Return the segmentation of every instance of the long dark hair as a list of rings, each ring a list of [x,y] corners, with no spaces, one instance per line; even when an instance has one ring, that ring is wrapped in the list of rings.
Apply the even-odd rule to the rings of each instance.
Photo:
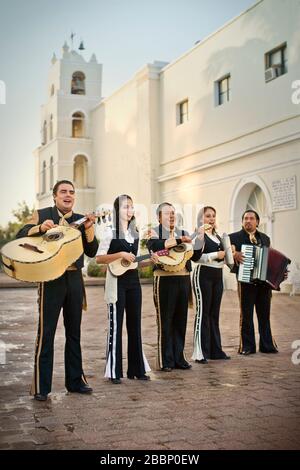
[[[197,228],[198,228],[202,225],[204,213],[208,210],[212,210],[215,214],[216,216],[216,209],[214,207],[210,206],[205,206],[199,210],[197,217]],[[214,228],[212,233],[215,234],[216,232],[216,231]]]
[[[123,239],[125,238],[125,234],[123,233],[122,228],[120,225],[120,208],[123,201],[129,201],[133,202],[132,198],[128,195],[124,194],[119,196],[115,199],[113,206],[114,210],[113,211],[113,220],[114,226],[116,230],[116,238],[119,239]],[[138,231],[136,225],[136,220],[134,214],[128,223],[127,227],[131,234],[134,238],[138,238]]]

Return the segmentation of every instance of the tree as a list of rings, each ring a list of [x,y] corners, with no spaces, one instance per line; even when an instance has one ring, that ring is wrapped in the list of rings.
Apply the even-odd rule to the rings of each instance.
[[[30,209],[26,202],[22,201],[23,202],[18,204],[18,208],[11,212],[17,220],[15,221],[11,221],[4,227],[0,226],[0,247],[14,239],[17,233],[21,227],[25,225],[28,220],[32,215],[34,211],[34,208]]]

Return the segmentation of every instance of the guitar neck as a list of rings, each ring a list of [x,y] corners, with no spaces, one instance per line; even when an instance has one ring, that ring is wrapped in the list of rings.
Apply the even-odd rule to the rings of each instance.
[[[73,227],[78,228],[86,222],[87,218],[88,217],[82,217],[82,218],[77,220],[71,224]]]
[[[139,262],[150,258],[151,256],[151,254],[147,253],[149,254],[141,255],[135,258],[135,262]]]

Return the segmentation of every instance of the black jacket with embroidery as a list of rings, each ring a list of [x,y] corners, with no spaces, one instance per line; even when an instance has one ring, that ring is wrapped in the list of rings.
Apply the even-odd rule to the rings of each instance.
[[[153,229],[157,234],[159,238],[152,238],[147,241],[147,246],[148,250],[154,252],[165,249],[165,241],[170,238],[170,232],[164,228],[160,223],[158,226]],[[191,261],[198,261],[201,256],[203,247],[199,239],[197,237],[194,248],[194,252],[192,258],[186,262],[186,268],[189,273],[192,269]],[[188,232],[182,229],[175,228],[175,232],[181,236],[189,236]],[[177,244],[181,244],[181,239],[177,237]],[[158,266],[154,266],[152,270],[158,269]]]

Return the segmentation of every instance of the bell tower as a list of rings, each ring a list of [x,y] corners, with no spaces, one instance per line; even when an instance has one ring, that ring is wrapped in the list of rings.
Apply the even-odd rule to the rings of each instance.
[[[35,150],[36,180],[36,195],[39,209],[53,204],[52,193],[53,186],[57,180],[66,179],[73,181],[76,189],[76,211],[81,212],[89,211],[95,209],[95,163],[93,153],[93,144],[91,136],[91,110],[101,102],[102,65],[98,63],[94,53],[88,62],[83,56],[65,43],[62,49],[62,56],[60,60],[53,54],[48,78],[47,91],[47,100],[41,109],[41,145]],[[78,50],[84,50],[82,41]]]

